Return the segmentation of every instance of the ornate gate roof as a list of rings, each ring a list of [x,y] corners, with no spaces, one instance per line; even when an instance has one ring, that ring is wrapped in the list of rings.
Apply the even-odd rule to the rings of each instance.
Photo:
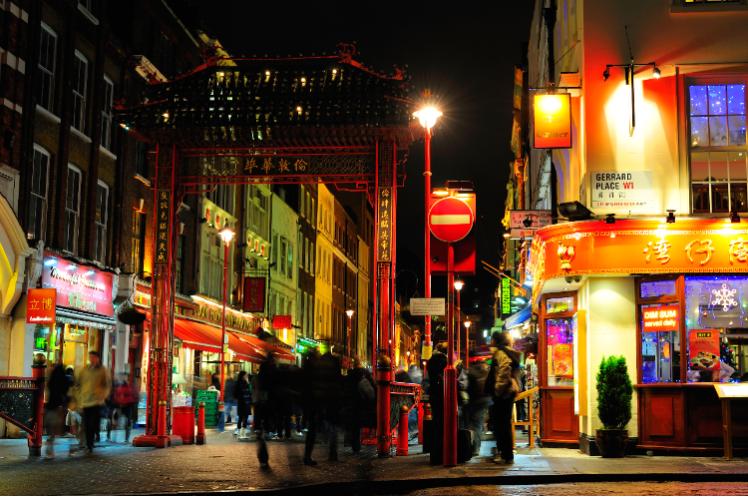
[[[128,108],[118,107],[119,120],[126,129],[132,129],[154,141],[177,144],[182,147],[218,147],[227,149],[249,147],[367,146],[382,138],[395,139],[399,147],[407,147],[418,131],[410,127],[413,102],[408,98],[409,84],[400,70],[389,76],[377,73],[354,61],[350,50],[336,55],[276,58],[231,58],[202,66],[169,82],[153,84],[147,88],[143,100]]]

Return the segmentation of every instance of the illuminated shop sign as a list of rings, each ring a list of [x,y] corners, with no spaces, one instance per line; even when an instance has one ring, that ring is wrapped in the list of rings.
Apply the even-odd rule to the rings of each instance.
[[[678,330],[679,309],[678,305],[671,305],[667,306],[661,306],[654,308],[648,308],[643,310],[643,317],[642,328],[643,332],[660,332]]]
[[[35,324],[50,325],[54,323],[56,316],[55,312],[56,300],[56,293],[55,289],[29,289],[27,296],[27,306],[26,323],[31,324]]]
[[[80,265],[60,257],[50,252],[45,252],[44,264],[42,275],[42,288],[56,289],[56,305],[96,314],[110,316],[114,314],[112,297],[113,277],[112,273],[99,270],[92,266]]]

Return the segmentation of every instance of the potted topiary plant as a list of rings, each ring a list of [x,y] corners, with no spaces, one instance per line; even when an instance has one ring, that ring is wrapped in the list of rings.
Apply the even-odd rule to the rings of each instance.
[[[602,359],[597,376],[598,414],[604,428],[596,430],[596,441],[602,457],[624,457],[628,433],[625,428],[631,418],[631,409],[632,387],[624,357],[610,356],[612,357]]]

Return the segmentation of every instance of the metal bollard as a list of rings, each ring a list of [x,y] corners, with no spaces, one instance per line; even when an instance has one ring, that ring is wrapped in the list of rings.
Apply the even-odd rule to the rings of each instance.
[[[402,406],[400,412],[400,416],[398,428],[398,437],[396,453],[397,456],[408,456],[408,441],[409,437],[408,428],[408,418],[409,410],[407,406]]]
[[[197,432],[195,442],[198,446],[206,443],[205,428],[205,402],[200,402],[198,410],[197,427]]]
[[[418,443],[422,445],[423,443],[423,430],[424,408],[424,402],[419,402],[417,406],[417,416],[418,438]]]

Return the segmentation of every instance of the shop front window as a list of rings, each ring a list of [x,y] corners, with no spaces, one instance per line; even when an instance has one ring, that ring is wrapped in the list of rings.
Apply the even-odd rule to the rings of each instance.
[[[680,358],[681,352],[678,313],[679,315],[679,306],[677,303],[641,305],[642,336],[641,355],[642,383],[666,382],[678,382],[680,375]]]
[[[569,386],[573,385],[574,374],[573,369],[573,352],[574,332],[575,326],[573,318],[568,317],[560,318],[546,319],[547,355],[548,386]]]
[[[695,276],[685,278],[686,302],[687,378],[688,382],[725,382],[745,380],[748,354],[748,277],[738,276]]]

